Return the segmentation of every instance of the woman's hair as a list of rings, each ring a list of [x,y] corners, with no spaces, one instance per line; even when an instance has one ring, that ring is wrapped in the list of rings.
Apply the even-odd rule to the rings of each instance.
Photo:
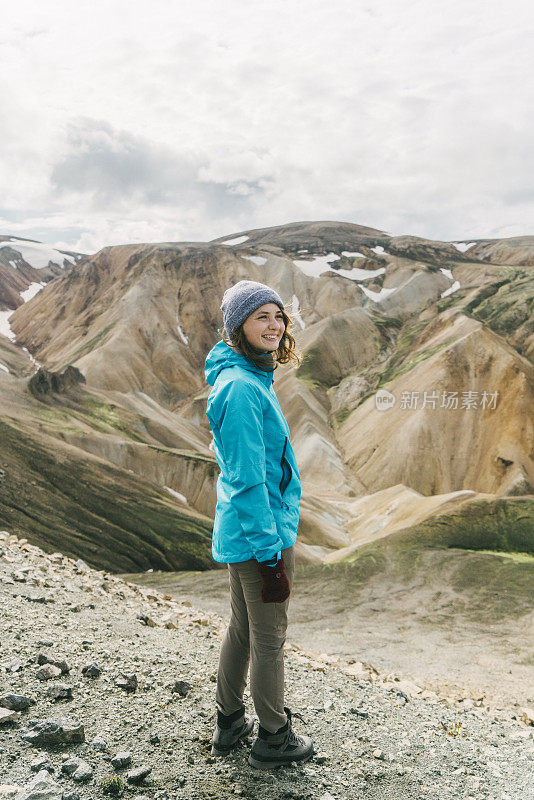
[[[297,350],[295,341],[288,328],[294,326],[293,320],[287,312],[281,308],[285,329],[277,349],[267,356],[260,353],[250,345],[243,330],[243,323],[241,323],[230,337],[225,328],[219,329],[219,334],[226,343],[248,358],[258,367],[266,371],[273,371],[279,363],[285,364],[292,360],[296,361],[298,367],[302,359],[301,353]]]

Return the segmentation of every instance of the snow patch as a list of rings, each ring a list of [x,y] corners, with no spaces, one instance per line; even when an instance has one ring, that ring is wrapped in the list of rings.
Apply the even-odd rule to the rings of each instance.
[[[312,260],[294,260],[293,263],[307,275],[311,277],[319,277],[320,273],[331,270],[330,263],[341,258],[334,253],[330,253],[326,256],[314,256]]]
[[[42,367],[41,366],[40,362],[38,362],[26,347],[22,347],[23,351],[27,354],[30,359],[31,362],[38,368]]]
[[[11,329],[9,321],[10,316],[14,313],[12,309],[7,311],[0,311],[0,334],[5,336],[11,340],[11,341],[15,341],[15,335]]]
[[[394,292],[396,287],[390,288],[382,288],[380,292],[376,293],[361,285],[362,291],[374,302],[379,302],[389,296],[393,292]]]
[[[46,267],[52,262],[63,268],[65,259],[72,264],[76,264],[75,257],[62,253],[49,245],[25,240],[21,241],[16,239],[11,238],[0,242],[0,249],[4,247],[8,247],[20,253],[23,259],[31,266],[36,269],[41,269]]]
[[[371,250],[377,254],[384,254],[385,252],[384,248],[382,246],[378,245],[376,246],[371,248]]]
[[[255,256],[242,256],[242,258],[243,258],[250,261],[259,266],[263,266],[267,261],[267,259],[263,257]]]
[[[460,288],[460,284],[459,281],[455,281],[452,286],[448,289],[441,293],[440,297],[443,298],[451,294],[456,291]]]
[[[467,249],[476,244],[476,242],[467,242],[469,243],[461,242],[452,242],[451,244],[457,248],[460,252],[465,252]]]
[[[209,450],[214,451],[214,442],[213,435],[209,444]]]
[[[179,492],[165,485],[164,487],[169,493],[183,502],[187,504],[188,502],[185,496]]]
[[[244,235],[246,236],[237,237],[233,239],[227,240],[221,243],[224,245],[230,246],[231,245],[237,245],[242,243],[248,240],[250,236]]]
[[[19,293],[23,300],[26,302],[36,295],[46,284],[37,282],[35,283],[31,283],[29,287],[24,291]]]
[[[342,276],[358,282],[362,280],[367,280],[385,272],[385,268],[383,267],[373,270],[365,270],[357,268],[353,268],[349,270],[343,269],[335,269],[330,266],[331,261],[339,260],[340,257],[332,253],[326,256],[315,256],[313,261],[305,260],[299,260],[292,262],[306,274],[312,277],[317,277],[324,272],[331,271]]]
[[[304,329],[306,326],[300,315],[300,304],[297,295],[293,294],[292,299],[292,314],[300,325],[301,329]]]
[[[450,280],[454,280],[451,270],[444,268],[440,268],[440,269]]]
[[[365,256],[361,253],[357,251],[355,252],[346,251],[342,251],[342,255],[346,257],[358,257],[365,258]]]
[[[10,371],[9,370],[4,364],[0,362],[0,368],[9,374]]]
[[[183,344],[189,344],[189,340],[187,336],[184,333],[177,319],[177,326],[178,332],[182,341],[185,343]]]

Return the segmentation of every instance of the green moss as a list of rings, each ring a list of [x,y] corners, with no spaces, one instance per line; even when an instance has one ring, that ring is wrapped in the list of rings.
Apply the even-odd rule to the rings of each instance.
[[[319,347],[311,347],[304,355],[301,363],[297,369],[296,372],[297,377],[309,386],[316,389],[324,389],[328,388],[327,385],[317,379],[316,377],[320,370],[316,365],[321,359],[321,351]]]
[[[69,363],[60,368],[61,373],[69,365],[88,352],[94,349],[97,344],[102,344],[105,336],[114,328],[117,323],[113,322],[89,340],[86,342],[71,355]]]
[[[60,551],[72,557],[81,557],[92,566],[112,571],[135,572],[153,568],[165,570],[190,569],[204,569],[213,565],[211,554],[211,524],[179,512],[166,493],[140,477],[101,462],[79,458],[52,439],[45,444],[17,430],[4,420],[0,420],[1,461],[4,474],[0,488],[0,516],[3,526],[49,552]]]

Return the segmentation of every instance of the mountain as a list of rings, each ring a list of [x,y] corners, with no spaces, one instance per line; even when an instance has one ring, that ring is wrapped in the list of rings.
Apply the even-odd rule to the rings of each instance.
[[[300,366],[281,365],[275,372],[275,390],[288,420],[303,482],[298,557],[305,563],[331,562],[374,540],[423,523],[462,527],[466,511],[477,501],[510,505],[518,497],[531,509],[534,492],[533,425],[534,346],[533,279],[529,260],[534,238],[440,242],[413,236],[392,236],[380,230],[340,222],[303,222],[233,233],[210,242],[172,242],[108,247],[69,266],[8,317],[10,339],[0,336],[0,414],[3,430],[4,491],[0,495],[0,518],[8,528],[45,548],[53,530],[60,530],[61,551],[82,555],[91,565],[132,572],[132,544],[138,561],[162,569],[210,566],[209,530],[214,511],[217,468],[204,409],[210,388],[204,383],[203,365],[206,354],[220,337],[222,293],[243,277],[268,283],[279,292],[294,320],[293,333],[303,357]],[[75,490],[63,476],[83,472],[84,491]],[[107,536],[129,542],[123,549],[105,548]],[[43,525],[58,499],[62,518]],[[495,546],[481,534],[477,547],[490,550]],[[521,528],[515,513],[508,514],[507,524]],[[531,552],[534,542],[525,535],[524,552]],[[92,521],[75,523],[81,509]],[[159,543],[157,556],[149,539],[154,536]],[[176,514],[174,530],[166,515]]]

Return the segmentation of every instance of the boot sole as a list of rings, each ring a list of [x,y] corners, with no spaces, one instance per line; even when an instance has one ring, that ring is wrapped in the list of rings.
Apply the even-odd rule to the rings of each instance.
[[[219,748],[212,744],[211,755],[216,756],[225,756],[229,754],[237,745],[240,740],[250,735],[254,727],[254,720],[253,718],[243,731],[232,745],[227,748]]]
[[[301,764],[310,760],[313,756],[315,752],[313,749],[310,753],[300,758],[292,758],[287,760],[269,761],[259,761],[251,754],[249,755],[248,762],[250,765],[257,769],[264,770],[274,769],[279,767],[286,766],[293,762]]]

